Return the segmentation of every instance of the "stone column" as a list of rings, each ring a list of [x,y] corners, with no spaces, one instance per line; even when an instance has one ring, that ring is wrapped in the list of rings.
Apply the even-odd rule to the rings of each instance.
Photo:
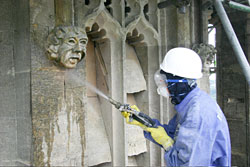
[[[250,87],[248,84],[246,94],[248,96],[246,96],[248,100],[247,99],[248,108],[246,108],[247,112],[247,132],[246,132],[248,137],[247,140],[248,145],[247,143],[248,161],[246,162],[248,162],[247,166],[250,166],[250,153],[249,155],[250,147],[250,134],[249,136],[250,130],[249,124],[250,122],[249,116],[250,110]],[[247,59],[250,60],[250,14],[247,14],[246,29],[246,51]],[[248,1],[249,3],[250,6],[250,1]]]
[[[81,46],[75,47],[74,50],[69,49],[71,45],[80,44],[81,30],[72,26],[74,19],[72,16],[73,4],[73,0],[40,1],[30,0],[31,32],[31,67],[32,71],[31,73],[32,117],[33,133],[34,155],[34,166],[84,166],[85,146],[85,114],[86,89],[83,85],[85,78],[85,72],[84,59],[78,63],[75,69],[67,69],[67,67],[74,68],[63,62],[61,56],[67,52],[74,56],[74,58],[68,61],[73,64],[80,59],[78,52],[82,54]],[[47,46],[47,39],[53,44]],[[69,28],[54,28],[58,26],[64,27],[66,26]],[[46,55],[46,50],[51,54]]]
[[[224,113],[227,119],[229,125],[231,141],[232,153],[232,166],[236,165],[239,166],[248,166],[249,152],[249,87],[246,81],[241,68],[239,64],[232,48],[230,44],[227,36],[221,24],[217,24],[216,29],[216,47],[218,48],[217,59],[217,98],[218,102]],[[249,42],[249,14],[230,9],[227,9],[228,16],[243,50],[245,53],[245,55],[249,57],[249,48],[248,50]]]

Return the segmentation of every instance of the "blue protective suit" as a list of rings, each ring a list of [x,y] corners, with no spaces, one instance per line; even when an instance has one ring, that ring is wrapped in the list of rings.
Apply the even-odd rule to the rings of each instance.
[[[208,95],[197,87],[193,90],[185,97],[181,103],[175,106],[177,113],[170,121],[168,125],[161,125],[158,120],[155,120],[158,125],[163,126],[170,137],[174,139],[175,143],[170,150],[166,151],[164,156],[167,166],[231,166],[231,148],[229,131],[227,122],[223,113],[215,101]],[[150,140],[156,143],[151,136],[149,132],[144,132],[145,137]]]

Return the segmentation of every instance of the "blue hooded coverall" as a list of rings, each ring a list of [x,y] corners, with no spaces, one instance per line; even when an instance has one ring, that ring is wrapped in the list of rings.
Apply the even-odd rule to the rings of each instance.
[[[158,126],[163,126],[167,133],[175,142],[170,150],[166,151],[164,156],[167,166],[231,166],[231,148],[229,131],[227,122],[223,113],[220,108],[214,100],[208,95],[197,87],[196,87],[185,97],[181,103],[175,106],[177,113],[170,121],[168,125],[161,125],[158,120],[155,120]],[[152,141],[157,144],[151,136],[149,132],[144,131],[144,136],[148,139]]]

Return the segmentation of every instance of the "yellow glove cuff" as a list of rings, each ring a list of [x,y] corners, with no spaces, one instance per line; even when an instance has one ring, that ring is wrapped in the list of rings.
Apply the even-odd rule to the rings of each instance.
[[[173,139],[169,137],[168,138],[168,139],[162,142],[162,145],[165,151],[167,151],[171,148],[174,143]]]
[[[168,136],[164,128],[160,126],[156,127],[158,128],[146,128],[145,130],[151,133],[152,138],[159,144],[163,146],[163,147],[166,151],[170,149],[171,145],[172,146],[174,142],[172,138]]]

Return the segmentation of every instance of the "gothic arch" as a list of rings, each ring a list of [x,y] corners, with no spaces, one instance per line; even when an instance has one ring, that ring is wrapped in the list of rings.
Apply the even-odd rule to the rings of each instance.
[[[103,7],[103,9],[100,9],[93,13],[87,17],[85,18],[87,19],[82,21],[84,22],[87,30],[93,25],[96,23],[100,28],[104,29],[107,33],[106,37],[107,36],[109,38],[116,39],[123,35],[122,29],[118,21],[117,21],[109,14],[107,10]]]
[[[146,19],[143,14],[139,18],[130,23],[127,27],[126,35],[126,39],[127,43],[133,46],[137,54],[138,58],[141,63],[142,70],[147,84],[147,90],[135,94],[134,96],[139,108],[145,113],[154,118],[160,119],[161,114],[161,107],[160,109],[161,103],[160,96],[156,92],[156,86],[154,82],[154,73],[159,69],[159,65],[161,58],[160,41],[159,36],[157,32],[153,27]],[[157,154],[160,158],[160,153],[156,151],[155,152],[156,148],[154,146],[150,145],[147,155],[148,156]],[[145,162],[149,164],[151,162]],[[144,160],[147,161],[147,159]]]
[[[82,21],[85,25],[86,31],[91,41],[95,42],[95,50],[102,56],[100,56],[103,60],[101,64],[99,60],[99,65],[103,64],[102,68],[106,74],[100,77],[96,77],[97,82],[97,86],[100,90],[105,92],[103,86],[99,80],[102,77],[106,83],[107,87],[106,94],[117,101],[124,102],[123,85],[123,66],[124,49],[123,44],[125,40],[124,37],[121,25],[111,15],[104,5],[103,3],[98,10],[87,17]],[[125,158],[116,158],[119,157],[125,157],[125,151],[117,153],[118,150],[125,150],[125,144],[119,144],[121,143],[125,143],[124,132],[124,121],[120,114],[109,102],[104,99],[100,97],[101,111],[106,131],[108,135],[112,157],[112,163],[117,165],[126,163],[124,162],[116,161],[116,160]],[[117,136],[121,136],[122,140],[117,138]]]
[[[139,34],[147,34],[145,35],[144,36],[144,40],[147,44],[149,46],[159,45],[159,36],[157,32],[150,23],[146,20],[144,16],[141,16],[135,20],[128,25],[126,29],[126,34],[129,35],[133,32],[134,29],[137,29]]]

